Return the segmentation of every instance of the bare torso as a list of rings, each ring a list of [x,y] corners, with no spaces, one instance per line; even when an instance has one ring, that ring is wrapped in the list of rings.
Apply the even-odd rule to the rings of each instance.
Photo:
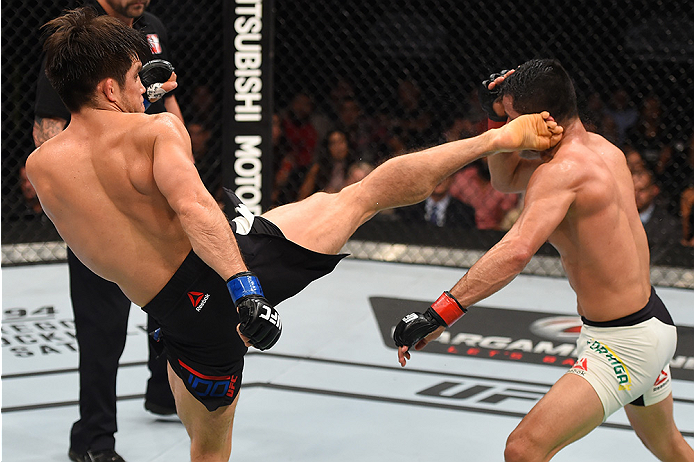
[[[150,301],[169,280],[191,249],[191,245],[177,217],[155,184],[153,172],[153,147],[157,132],[154,126],[170,115],[129,114],[110,111],[90,111],[88,116],[74,117],[67,129],[42,145],[27,161],[27,170],[40,198],[44,209],[67,244],[88,267],[104,278],[116,282],[132,301],[141,306]]]
[[[632,179],[622,152],[599,135],[586,132],[581,127],[578,134],[574,136],[570,135],[563,140],[551,163],[569,162],[579,166],[574,181],[578,185],[575,198],[566,216],[549,238],[550,243],[558,250],[569,281],[577,296],[579,313],[592,321],[604,321],[616,319],[633,313],[644,307],[650,294],[649,251],[645,232],[641,224],[635,203]]]

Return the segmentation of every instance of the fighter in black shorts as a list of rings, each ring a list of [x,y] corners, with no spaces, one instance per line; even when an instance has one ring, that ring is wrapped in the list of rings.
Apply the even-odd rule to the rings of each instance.
[[[191,251],[175,274],[161,291],[143,310],[157,320],[161,327],[152,335],[160,352],[164,346],[170,366],[182,380],[188,390],[211,411],[232,403],[242,384],[243,357],[248,350],[233,327],[240,323],[239,314],[230,304],[229,290],[224,280]],[[225,190],[239,214],[230,224],[247,266],[262,282],[263,296],[274,306],[301,291],[311,282],[331,272],[346,254],[333,255],[314,252],[287,240],[279,228],[263,217],[254,217],[232,191]]]

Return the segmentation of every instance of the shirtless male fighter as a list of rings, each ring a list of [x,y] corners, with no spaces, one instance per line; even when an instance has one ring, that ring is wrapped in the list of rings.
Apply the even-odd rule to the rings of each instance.
[[[578,115],[574,86],[565,70],[557,60],[531,60],[504,75],[496,75],[486,88],[498,94],[486,108],[491,117],[514,121],[524,114],[548,110],[564,130],[562,139],[551,151],[527,152],[489,156],[489,164],[494,188],[507,192],[525,192],[525,205],[519,219],[504,237],[472,266],[451,290],[445,292],[424,314],[412,313],[397,324],[394,334],[400,364],[405,367],[412,345],[418,351],[464,314],[470,306],[500,290],[518,275],[542,244],[548,241],[558,250],[569,281],[576,294],[583,325],[578,342],[579,360],[530,411],[508,438],[504,454],[506,461],[547,461],[562,448],[586,435],[617,410],[624,407],[632,426],[647,448],[663,461],[694,461],[694,453],[676,427],[674,420],[669,365],[676,348],[676,329],[668,312],[650,283],[648,242],[635,203],[632,177],[622,151],[600,136],[586,131]]]

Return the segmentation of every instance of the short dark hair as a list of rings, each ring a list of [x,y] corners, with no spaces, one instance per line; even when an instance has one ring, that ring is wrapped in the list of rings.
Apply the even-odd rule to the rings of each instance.
[[[99,16],[92,7],[84,7],[68,11],[63,15],[45,24],[42,28],[47,35],[44,45],[46,56],[46,74],[50,82],[60,96],[68,110],[75,113],[92,100],[97,84],[105,78],[114,78],[121,87],[125,85],[125,77],[135,59],[146,61],[150,54],[149,46],[145,37],[138,31],[107,15]]]
[[[502,95],[510,95],[513,99],[513,108],[521,114],[536,113],[548,111],[557,122],[562,123],[578,116],[577,101],[575,90],[571,78],[558,60],[554,59],[533,59],[522,64],[503,83]]]

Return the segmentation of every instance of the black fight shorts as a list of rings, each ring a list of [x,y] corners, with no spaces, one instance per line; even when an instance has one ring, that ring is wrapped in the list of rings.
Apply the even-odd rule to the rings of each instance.
[[[161,325],[156,346],[165,350],[171,367],[182,380],[190,393],[211,411],[232,403],[241,388],[244,355],[247,350],[236,330],[239,318],[224,280],[191,251],[169,282],[143,309]],[[301,291],[311,282],[331,272],[346,254],[330,255],[310,251],[286,239],[275,225],[261,217],[255,217],[250,233],[235,235],[247,267],[258,276],[266,298],[271,304],[276,305]]]

